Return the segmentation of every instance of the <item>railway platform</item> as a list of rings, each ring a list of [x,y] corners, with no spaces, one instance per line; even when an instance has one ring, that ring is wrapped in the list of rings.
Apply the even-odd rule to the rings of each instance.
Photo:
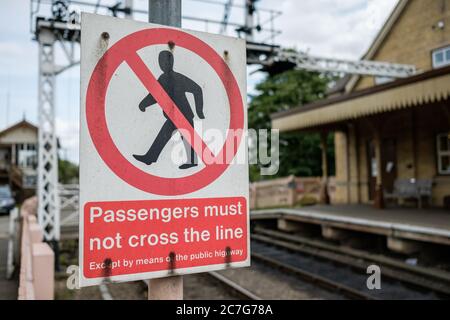
[[[359,232],[386,236],[389,249],[396,251],[407,253],[416,249],[422,243],[431,243],[445,245],[450,245],[450,212],[438,209],[426,209],[392,208],[379,210],[367,205],[334,205],[329,206],[319,205],[315,206],[289,209],[287,208],[260,210],[251,211],[251,220],[266,219],[277,219],[279,228],[288,231],[294,231],[303,224],[321,225],[323,237],[337,240],[341,237],[345,236],[346,232]]]

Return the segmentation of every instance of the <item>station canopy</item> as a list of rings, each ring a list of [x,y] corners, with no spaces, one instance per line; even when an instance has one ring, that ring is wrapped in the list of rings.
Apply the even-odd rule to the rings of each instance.
[[[278,129],[282,132],[298,130],[305,130],[321,126],[331,125],[342,122],[387,112],[419,106],[425,106],[430,104],[448,99],[450,95],[450,66],[445,68],[434,70],[403,79],[340,96],[319,101],[311,104],[298,107],[290,110],[272,114],[272,129]]]

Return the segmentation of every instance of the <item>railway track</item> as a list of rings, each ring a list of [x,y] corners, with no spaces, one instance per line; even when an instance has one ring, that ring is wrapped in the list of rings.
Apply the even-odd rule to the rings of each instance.
[[[219,284],[221,287],[235,297],[244,300],[261,300],[261,298],[247,289],[230,279],[224,276],[217,272],[209,272],[204,274],[208,278],[215,283]],[[148,287],[148,280],[143,280],[143,281]]]
[[[252,235],[252,256],[256,260],[298,276],[303,279],[337,292],[349,298],[364,299],[438,299],[450,297],[450,277],[448,273],[438,270],[409,265],[403,262],[387,257],[349,248],[342,247],[322,242],[256,226]],[[368,265],[377,264],[382,270],[382,290],[367,290],[366,281],[368,276],[366,272]]]
[[[261,300],[261,298],[242,286],[228,278],[216,272],[210,272],[206,274],[215,281],[219,283],[228,291],[232,292],[234,295],[244,300]]]

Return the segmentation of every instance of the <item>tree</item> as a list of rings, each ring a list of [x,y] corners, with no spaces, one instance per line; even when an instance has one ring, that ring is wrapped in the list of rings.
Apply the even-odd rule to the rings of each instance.
[[[58,159],[58,168],[59,182],[63,184],[65,184],[78,183],[79,177],[79,167],[71,162],[67,160]]]
[[[302,70],[292,70],[273,76],[269,76],[255,87],[259,94],[252,98],[248,112],[249,128],[256,129],[271,129],[271,114],[307,104],[325,98],[325,92],[332,78],[326,75]],[[280,167],[276,176],[260,177],[260,165],[251,165],[250,170],[250,181],[293,175],[300,176],[321,176],[321,161],[320,138],[318,134],[292,132],[294,133],[280,133]],[[328,140],[328,158],[330,173],[334,173],[334,149],[333,136],[329,135]]]

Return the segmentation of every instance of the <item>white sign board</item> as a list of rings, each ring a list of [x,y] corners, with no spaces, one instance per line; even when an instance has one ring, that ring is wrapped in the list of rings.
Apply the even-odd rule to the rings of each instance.
[[[80,174],[80,284],[84,286],[99,284],[107,278],[111,281],[130,281],[246,266],[250,265],[247,145],[246,136],[247,123],[246,92],[246,45],[244,40],[234,38],[91,14],[82,14],[81,63]]]

